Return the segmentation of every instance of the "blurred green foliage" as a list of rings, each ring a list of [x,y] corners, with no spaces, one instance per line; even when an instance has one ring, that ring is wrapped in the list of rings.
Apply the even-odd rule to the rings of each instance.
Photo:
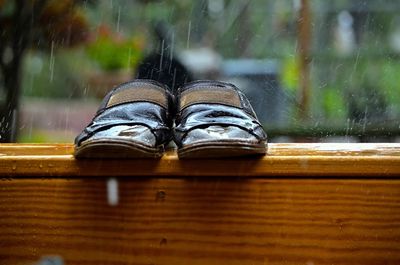
[[[339,121],[344,120],[347,116],[346,109],[347,111],[346,104],[344,98],[340,89],[330,88],[326,88],[325,87],[322,101],[323,103],[323,109],[327,118],[333,121]]]
[[[65,50],[61,49],[49,54],[38,51],[31,51],[25,58],[23,66],[25,74],[23,76],[22,81],[23,95],[26,97],[63,98],[77,98],[85,96],[86,81],[86,76],[92,67],[92,63],[88,59],[83,49],[80,48]]]
[[[280,79],[282,86],[290,91],[294,92],[297,91],[298,86],[299,82],[299,73],[300,75],[299,63],[296,57],[292,56],[294,57],[287,57],[283,59],[282,60],[281,78]]]
[[[99,37],[96,41],[88,45],[86,49],[88,54],[89,58],[97,62],[101,69],[109,71],[114,70],[129,68],[134,68],[142,58],[142,41],[137,38],[133,38],[125,40],[113,40],[112,38],[104,37]]]

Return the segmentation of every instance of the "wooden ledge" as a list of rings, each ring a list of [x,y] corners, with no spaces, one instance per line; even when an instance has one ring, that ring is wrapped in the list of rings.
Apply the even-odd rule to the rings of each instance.
[[[388,177],[400,177],[400,144],[396,143],[385,144],[374,143],[351,144],[347,143],[293,143],[289,144],[269,144],[268,154],[260,158],[223,159],[215,160],[179,160],[175,152],[169,152],[158,160],[88,160],[78,161],[73,158],[73,144],[0,144],[0,177],[75,177],[98,176],[150,176],[169,177],[174,176],[178,177],[195,176],[229,176],[252,177],[283,176],[297,176],[301,177],[324,176]]]

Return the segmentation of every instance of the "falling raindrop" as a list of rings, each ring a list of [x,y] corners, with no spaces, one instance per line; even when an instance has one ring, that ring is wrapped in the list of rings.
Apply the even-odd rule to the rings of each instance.
[[[53,82],[54,76],[54,66],[55,62],[54,53],[54,42],[53,40],[51,44],[50,61],[49,65],[50,77],[50,82]]]
[[[174,68],[174,72],[173,76],[172,87],[174,88],[175,87],[176,79],[176,73],[177,69],[175,68]]]
[[[191,21],[189,21],[188,28],[187,37],[186,48],[189,49],[190,40],[191,30]]]
[[[366,128],[368,117],[368,105],[365,106],[364,116],[363,120],[362,133],[365,134]]]
[[[129,48],[128,53],[127,63],[128,67],[131,67],[132,54],[132,50],[133,49]]]
[[[121,6],[119,6],[118,9],[117,25],[117,27],[116,31],[119,32],[120,32],[120,24],[121,10]]]
[[[160,60],[159,69],[161,72],[162,68],[164,53],[164,47],[165,43],[164,38],[161,43]]]
[[[171,68],[173,61],[174,44],[175,40],[175,33],[173,33],[171,39],[172,39],[171,41],[170,54],[169,58],[170,60],[168,72],[171,72]]]

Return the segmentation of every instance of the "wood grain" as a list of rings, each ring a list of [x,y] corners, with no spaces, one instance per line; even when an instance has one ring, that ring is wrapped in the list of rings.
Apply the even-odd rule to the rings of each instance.
[[[281,264],[330,264],[353,265],[400,264],[400,180],[363,180],[251,179],[238,181],[225,179],[155,179],[119,180],[119,205],[113,206],[107,205],[106,180],[82,179],[22,179],[0,182],[0,264],[29,264],[45,255],[60,255],[67,264],[119,264]]]
[[[307,144],[293,143],[291,144],[269,144],[268,154],[264,157],[256,158],[227,159],[213,160],[179,160],[175,151],[170,151],[158,160],[90,160],[76,161],[72,155],[74,146],[70,144],[51,144],[42,145],[4,144],[0,145],[0,176],[7,177],[36,176],[59,177],[108,176],[125,176],[129,177],[148,176],[178,176],[182,177],[191,176],[228,176],[255,177],[278,176],[306,176],[379,177],[400,177],[400,144],[393,143],[389,144]]]

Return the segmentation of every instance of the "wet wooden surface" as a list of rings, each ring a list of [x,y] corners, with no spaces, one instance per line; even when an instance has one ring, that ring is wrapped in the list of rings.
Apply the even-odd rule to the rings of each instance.
[[[307,265],[326,264],[400,264],[400,144],[270,144],[268,154],[258,159],[192,160],[180,161],[172,150],[159,160],[101,160],[77,161],[72,157],[73,148],[71,144],[32,145],[22,144],[1,144],[0,150],[0,264],[31,264],[45,256],[55,256],[64,260],[64,264],[219,264],[303,264]]]
[[[153,178],[131,179],[119,179],[119,202],[114,207],[108,204],[106,179],[60,179],[22,178],[1,181],[0,204],[0,264],[29,264],[47,255],[61,256],[65,264],[108,264],[112,265],[131,264],[245,264],[253,265],[278,264],[329,265],[333,264],[352,265],[400,264],[400,180],[292,179],[244,179],[240,180],[207,178],[157,179]]]
[[[109,175],[132,177],[145,176],[176,177],[199,176],[255,177],[278,176],[297,176],[302,177],[307,176],[378,177],[400,177],[400,144],[396,143],[388,144],[326,144],[320,143],[308,144],[293,143],[289,144],[269,144],[268,154],[260,158],[238,159],[202,160],[179,160],[174,151],[169,151],[160,160],[92,160],[76,161],[73,156],[73,144],[0,144],[0,176],[7,177],[35,176],[44,177],[58,177],[111,176]]]

